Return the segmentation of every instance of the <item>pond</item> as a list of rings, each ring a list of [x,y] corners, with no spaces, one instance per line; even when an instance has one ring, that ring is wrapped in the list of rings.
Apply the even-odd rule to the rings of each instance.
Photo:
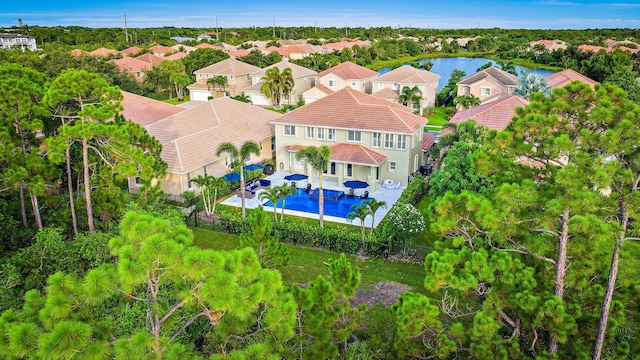
[[[422,59],[417,61],[422,64],[425,61],[434,63],[430,71],[441,76],[438,87],[438,93],[446,85],[451,74],[456,69],[463,70],[467,76],[475,73],[477,69],[488,62],[492,63],[498,67],[493,60],[482,58],[456,57],[446,58]],[[526,67],[515,65],[518,76],[523,72],[527,73],[531,72],[545,76],[553,73],[553,71],[538,69],[534,69]],[[386,67],[378,70],[379,74],[381,75],[392,70],[391,67]]]

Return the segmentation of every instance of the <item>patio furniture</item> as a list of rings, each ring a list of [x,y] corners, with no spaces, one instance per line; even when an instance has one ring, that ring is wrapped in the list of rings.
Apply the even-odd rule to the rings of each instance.
[[[294,188],[297,188],[296,183],[295,181],[291,181],[291,185],[290,186]]]
[[[307,193],[309,193],[311,189],[312,185],[309,183],[308,183],[304,191]]]
[[[383,181],[382,186],[383,188],[391,190],[399,189],[400,187],[400,182],[396,183],[392,180],[388,179]]]
[[[255,191],[239,189],[236,190],[236,195],[239,197],[243,197],[246,199],[251,199],[255,197]]]
[[[360,199],[368,199],[369,197],[369,191],[367,190],[365,190],[363,194],[363,195],[360,196]]]
[[[354,198],[355,196],[355,190],[352,188],[351,188],[348,193],[347,196],[349,198]]]

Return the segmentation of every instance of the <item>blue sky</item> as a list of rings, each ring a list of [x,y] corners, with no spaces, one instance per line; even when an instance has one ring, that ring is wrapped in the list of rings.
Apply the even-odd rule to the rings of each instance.
[[[270,27],[275,17],[276,26],[295,26],[344,27],[372,27],[376,26],[438,28],[460,28],[481,27],[563,29],[606,28],[640,28],[640,0],[595,0],[591,1],[553,0],[487,0],[483,1],[461,0],[440,1],[428,0],[396,0],[342,1],[332,0],[310,1],[243,0],[237,1],[212,0],[200,2],[193,1],[157,0],[153,1],[129,0],[95,1],[79,0],[36,0],[24,2],[6,0],[0,8],[0,27],[16,26],[20,17],[25,24],[46,26],[71,25],[94,27],[123,27],[123,13],[127,14],[128,26],[133,28],[169,26],[182,27],[214,27],[217,15],[220,27]]]

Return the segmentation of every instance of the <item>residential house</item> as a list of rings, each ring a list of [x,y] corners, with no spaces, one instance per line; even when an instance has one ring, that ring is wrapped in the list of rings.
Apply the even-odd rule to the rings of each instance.
[[[193,48],[200,49],[205,48],[220,49],[213,45],[205,42],[203,43],[198,44]]]
[[[302,93],[315,85],[317,72],[287,61],[282,61],[250,74],[252,85],[244,90],[245,95],[250,96],[253,104],[261,106],[272,106],[271,99],[266,96],[262,93],[261,88],[264,82],[260,80],[265,76],[266,71],[272,68],[278,68],[280,72],[287,68],[291,69],[294,82],[294,86],[290,91],[289,96],[282,100],[282,104],[297,104],[302,98]]]
[[[315,52],[313,45],[290,45],[292,46],[281,47],[271,46],[265,49],[266,53],[276,52],[281,55],[283,59],[290,60],[296,60],[304,58]]]
[[[565,69],[565,70],[551,74],[546,76],[548,85],[554,88],[558,88],[563,87],[573,81],[580,81],[592,87],[593,88],[597,82],[571,69]]]
[[[134,76],[138,82],[142,82],[144,77],[144,72],[154,66],[151,64],[136,58],[127,57],[123,57],[123,58],[112,60],[120,70],[122,72],[128,72],[134,75]]]
[[[106,57],[111,56],[115,57],[120,55],[120,53],[116,50],[108,49],[103,47],[98,49],[97,49],[88,53],[88,55],[96,57]]]
[[[167,46],[159,45],[154,45],[148,49],[152,54],[158,56],[162,57],[168,54],[173,53],[176,51],[172,48]]]
[[[524,107],[529,104],[529,101],[513,95],[507,97],[479,105],[470,109],[458,111],[449,121],[449,123],[456,124],[469,120],[473,120],[478,126],[484,126],[490,129],[494,129],[500,131],[504,130],[513,119],[517,107]]]
[[[133,46],[126,49],[120,51],[120,54],[124,57],[129,57],[133,56],[137,54],[143,50],[142,48],[135,46]]]
[[[318,74],[318,80],[315,84],[320,84],[334,92],[342,89],[346,87],[350,87],[361,92],[371,94],[371,82],[379,75],[376,71],[366,68],[351,62],[347,61],[323,71]],[[315,91],[313,88],[303,94],[303,100],[307,103],[313,102],[322,96],[322,92]]]
[[[163,146],[161,157],[168,165],[166,176],[158,181],[165,193],[178,195],[188,190],[198,190],[191,180],[199,176],[210,176],[220,177],[230,170],[229,166],[233,160],[226,153],[216,156],[216,149],[222,142],[231,142],[238,147],[248,140],[256,141],[259,145],[262,152],[257,156],[252,156],[249,162],[259,162],[273,158],[273,126],[269,123],[281,114],[229,98],[215,98],[145,126],[149,134],[153,135]],[[130,186],[135,189],[138,185],[131,179]]]
[[[35,37],[26,35],[19,34],[5,33],[0,33],[0,49],[14,49],[18,48],[24,51],[25,49],[35,51],[33,50],[37,50],[37,46]]]
[[[185,110],[184,108],[135,94],[122,90],[123,98],[121,102],[123,109],[120,113],[127,119],[135,122],[144,127]]]
[[[261,70],[259,67],[231,58],[217,62],[204,68],[194,71],[196,78],[196,82],[186,87],[190,93],[190,99],[197,101],[205,101],[213,94],[219,94],[223,96],[234,96],[239,95],[248,87],[252,85],[251,80],[251,74]],[[207,81],[215,76],[225,76],[227,79],[227,86],[223,88],[210,86]]]
[[[187,55],[187,53],[183,52],[175,52],[175,53],[163,57],[164,59],[169,60],[176,60],[185,58]]]
[[[218,42],[214,44],[213,43],[212,47],[223,51],[228,52],[232,50],[236,50],[237,48],[237,47],[224,42]]]
[[[518,77],[505,71],[492,66],[466,77],[457,83],[458,89],[457,95],[462,96],[471,94],[479,98],[482,103],[498,99],[500,94],[512,94],[517,87]]]
[[[134,58],[143,61],[153,66],[154,65],[162,63],[162,62],[167,60],[168,59],[159,56],[148,53],[145,53]]]
[[[176,44],[170,47],[176,51],[187,53],[187,54],[198,49],[194,47],[182,44]]]
[[[569,47],[567,45],[564,41],[558,40],[535,40],[537,41],[532,41],[528,43],[528,51],[534,51],[537,55],[543,52],[537,49],[540,45],[544,48],[544,52],[551,52],[558,50],[565,50]]]
[[[425,161],[422,153],[423,129],[427,119],[416,115],[407,107],[366,94],[347,86],[343,89],[283,115],[271,122],[275,125],[276,149],[276,170],[297,173],[304,173],[313,177],[314,171],[302,161],[296,158],[296,152],[307,146],[316,146],[327,145],[331,147],[330,162],[323,177],[336,180],[340,184],[347,180],[354,179],[367,181],[375,192],[376,185],[386,180],[391,180],[404,186],[408,184],[409,177],[416,172]]]
[[[422,99],[419,109],[413,109],[420,115],[426,107],[435,106],[435,102],[440,76],[429,71],[424,70],[420,70],[408,65],[404,65],[388,72],[372,80],[372,94],[393,101],[398,102],[399,97],[405,87],[412,88],[416,87],[421,93]],[[389,99],[389,92],[384,89],[391,90],[391,94],[395,95],[393,99]]]

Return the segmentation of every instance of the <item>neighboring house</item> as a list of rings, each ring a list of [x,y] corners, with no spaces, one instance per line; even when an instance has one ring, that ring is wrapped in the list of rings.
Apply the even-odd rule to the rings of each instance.
[[[200,49],[205,48],[220,49],[213,45],[205,42],[203,43],[198,44],[193,48]]]
[[[163,146],[161,157],[168,164],[167,175],[159,181],[165,193],[178,195],[188,190],[199,190],[190,181],[199,175],[221,177],[229,170],[229,165],[232,161],[226,153],[216,156],[216,149],[222,142],[231,142],[238,147],[249,140],[259,143],[261,151],[260,156],[252,156],[250,162],[259,162],[273,158],[273,126],[269,123],[282,114],[228,98],[215,98],[145,126],[149,134],[153,135]],[[130,180],[130,187],[135,188],[139,186],[134,180]]]
[[[219,42],[212,45],[215,48],[223,51],[228,52],[232,50],[236,50],[237,48],[237,47],[224,42]]]
[[[328,95],[334,93],[334,91],[325,86],[321,84],[315,84],[317,85],[306,91],[302,93],[302,97],[306,104],[311,103]]]
[[[164,59],[169,60],[175,60],[182,59],[187,56],[187,53],[181,52],[175,52],[175,53],[163,57]]]
[[[187,54],[198,49],[196,47],[180,44],[176,44],[170,47],[176,51],[187,53]]]
[[[302,98],[301,96],[304,91],[308,90],[315,85],[315,79],[317,72],[287,61],[282,61],[250,74],[252,85],[244,90],[245,95],[250,97],[254,105],[265,106],[272,106],[271,99],[263,94],[260,89],[264,82],[260,80],[265,76],[266,71],[274,67],[278,68],[280,72],[287,68],[291,69],[294,82],[294,86],[291,90],[289,96],[282,99],[282,104],[297,104]]]
[[[167,54],[173,53],[176,51],[172,48],[167,46],[159,45],[154,45],[148,49],[152,54],[158,56],[162,57],[166,55]]]
[[[318,80],[315,84],[320,84],[334,92],[342,89],[348,87],[364,93],[371,94],[371,81],[378,76],[377,72],[347,61],[323,71],[318,74]],[[308,99],[307,93],[303,93],[303,98],[307,104],[308,103],[317,100],[312,97]],[[314,91],[314,96],[322,95],[319,93]]]
[[[492,66],[466,77],[457,83],[458,89],[457,95],[462,96],[471,94],[479,98],[483,103],[494,100],[499,99],[498,95],[505,94],[512,94],[517,87],[518,77],[502,70]]]
[[[131,57],[137,54],[142,51],[142,48],[140,48],[136,46],[133,46],[126,49],[120,51],[120,54],[124,57]]]
[[[228,52],[229,56],[233,58],[236,58],[245,56],[249,55],[250,51],[251,50],[242,49],[238,49],[236,50],[232,50]]]
[[[136,57],[134,58],[143,61],[149,64],[154,65],[162,63],[162,62],[167,60],[168,59],[158,56],[148,53],[144,54],[143,54]]]
[[[196,101],[206,101],[210,96],[214,96],[219,93],[223,96],[234,96],[239,95],[248,87],[252,85],[250,74],[260,70],[260,68],[232,58],[229,58],[218,62],[204,68],[194,71],[196,82],[186,87],[190,93],[190,99]],[[227,85],[224,89],[217,87],[212,87],[206,82],[215,76],[225,76],[227,79]]]
[[[446,39],[447,43],[451,43],[454,41],[456,41],[459,46],[465,49],[470,41],[475,41],[481,37],[479,36],[474,36],[476,37],[460,38],[455,39],[453,38],[448,38]]]
[[[0,33],[0,49],[14,49],[18,48],[22,50],[37,50],[37,46],[35,37],[19,34],[4,33]]]
[[[265,49],[266,53],[276,52],[281,55],[283,59],[290,60],[295,60],[302,59],[306,57],[315,52],[313,46],[309,45],[290,45],[292,46],[281,47],[271,46]]]
[[[115,50],[109,49],[103,47],[95,50],[88,53],[88,55],[96,57],[119,56],[120,54],[121,53]]]
[[[544,51],[548,52],[552,52],[558,50],[566,50],[568,46],[564,41],[558,40],[535,40],[537,41],[532,41],[528,43],[528,50],[533,51],[537,54],[540,54],[542,52],[537,50],[537,45],[541,45],[544,47]]]
[[[341,90],[314,102],[287,113],[272,121],[275,126],[277,170],[314,176],[312,169],[296,158],[296,152],[307,146],[329,145],[332,152],[327,170],[323,176],[337,181],[341,185],[345,180],[354,179],[367,181],[375,192],[376,185],[386,180],[391,180],[404,186],[408,184],[409,177],[416,172],[424,162],[422,149],[423,129],[426,119],[412,113],[408,107],[394,103],[346,87]]]
[[[123,97],[121,103],[123,107],[121,114],[127,119],[135,122],[144,127],[178,113],[183,111],[186,109],[180,107],[125,91],[122,91]]]
[[[479,126],[484,126],[490,129],[494,129],[500,131],[504,130],[511,121],[515,115],[515,109],[518,107],[525,107],[530,102],[514,95],[505,98],[479,105],[470,109],[459,111],[449,120],[449,123],[458,124],[467,120],[473,120]]]
[[[580,81],[592,87],[593,88],[597,82],[571,69],[567,69],[562,71],[551,74],[546,76],[548,85],[554,88],[558,88],[563,87],[573,81]]]
[[[421,109],[415,109],[419,115],[423,113],[422,112],[426,107],[435,106],[435,102],[440,76],[425,70],[420,70],[408,65],[404,65],[388,72],[372,80],[372,95],[377,96],[396,102],[398,102],[399,95],[401,94],[404,87],[410,87],[408,88],[418,87],[422,94]],[[389,99],[389,92],[384,90],[391,90],[395,96],[393,99]]]
[[[146,62],[136,58],[126,57],[121,58],[112,61],[117,65],[121,72],[127,72],[132,73],[138,82],[142,82],[144,77],[144,72],[149,69],[152,68],[152,64]]]

